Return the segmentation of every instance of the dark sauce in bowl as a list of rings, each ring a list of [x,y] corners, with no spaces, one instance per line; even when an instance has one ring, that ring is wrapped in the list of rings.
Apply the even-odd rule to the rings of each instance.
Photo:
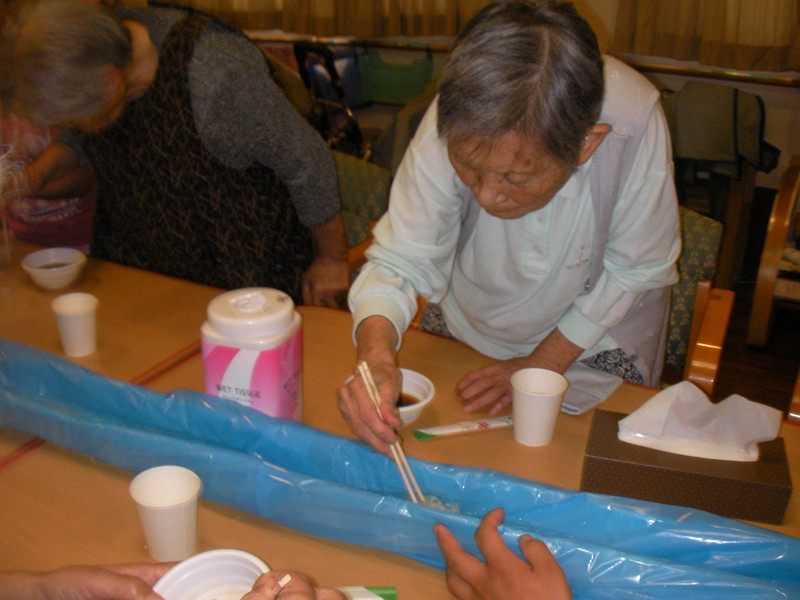
[[[397,407],[404,407],[413,405],[418,403],[420,400],[416,397],[406,394],[401,394],[399,398],[397,403]]]

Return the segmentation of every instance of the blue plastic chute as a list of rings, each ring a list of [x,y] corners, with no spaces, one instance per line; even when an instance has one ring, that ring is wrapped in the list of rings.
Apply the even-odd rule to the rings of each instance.
[[[659,599],[800,599],[800,540],[765,529],[692,509],[557,488],[495,471],[408,459],[423,490],[458,508],[457,514],[409,502],[395,465],[363,444],[286,420],[273,418],[230,401],[183,389],[166,395],[95,374],[67,360],[8,340],[0,340],[0,425],[31,434],[136,473],[160,464],[179,464],[195,471],[203,481],[203,496],[309,534],[393,552],[443,570],[444,562],[431,528],[438,522],[447,525],[467,549],[479,556],[473,537],[481,516],[498,505],[504,507],[507,518],[501,531],[508,546],[517,552],[519,537],[527,533],[545,542],[563,567],[576,599],[620,600]]]

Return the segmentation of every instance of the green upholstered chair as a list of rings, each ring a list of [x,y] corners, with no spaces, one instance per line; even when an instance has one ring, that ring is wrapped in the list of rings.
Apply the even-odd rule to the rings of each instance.
[[[345,224],[348,247],[353,248],[367,241],[372,223],[378,219],[387,209],[392,176],[391,172],[387,169],[349,154],[334,151],[338,175],[338,182],[342,208],[341,210]]]

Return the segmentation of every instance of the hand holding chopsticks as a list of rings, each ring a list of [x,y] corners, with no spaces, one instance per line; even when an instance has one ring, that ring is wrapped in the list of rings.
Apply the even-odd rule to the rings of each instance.
[[[390,447],[394,460],[399,470],[400,474],[411,500],[416,503],[426,504],[424,496],[408,463],[404,452],[399,442],[395,442]],[[380,400],[378,391],[366,362],[362,362],[358,364],[358,369],[367,389],[369,395],[382,421],[383,417],[380,411]]]

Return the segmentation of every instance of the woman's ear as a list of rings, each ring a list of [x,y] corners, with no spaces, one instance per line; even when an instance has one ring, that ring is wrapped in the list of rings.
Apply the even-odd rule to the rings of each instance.
[[[580,165],[584,164],[589,159],[605,137],[611,130],[611,125],[600,123],[593,126],[590,131],[586,134],[581,146],[578,163]]]

